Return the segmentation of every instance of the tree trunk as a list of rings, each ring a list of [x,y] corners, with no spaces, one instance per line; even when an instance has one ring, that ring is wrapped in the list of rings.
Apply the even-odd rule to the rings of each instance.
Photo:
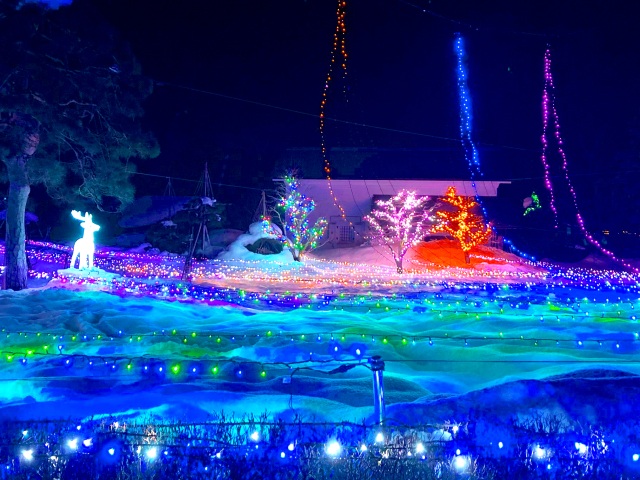
[[[30,192],[30,186],[13,182],[10,182],[6,216],[5,268],[3,285],[4,289],[20,290],[27,288],[27,277],[28,269],[25,244],[26,240],[25,229],[25,212],[27,199]]]
[[[395,261],[397,269],[397,273],[402,274],[403,272],[403,265],[402,267],[403,259],[401,258],[396,258]]]
[[[40,144],[39,125],[37,120],[29,115],[16,112],[3,116],[0,126],[5,138],[9,139],[8,143],[11,153],[6,157],[2,159],[6,166],[9,182],[9,193],[7,202],[6,223],[5,266],[3,281],[3,289],[21,290],[27,288],[27,279],[28,267],[26,255],[25,214],[26,204],[30,191],[30,186],[27,170],[28,159],[34,154]]]
[[[464,252],[466,265],[467,264],[470,264],[470,256],[468,251],[467,251]]]

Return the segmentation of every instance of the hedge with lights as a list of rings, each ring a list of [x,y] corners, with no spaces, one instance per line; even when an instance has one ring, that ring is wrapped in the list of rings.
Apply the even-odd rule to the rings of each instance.
[[[633,440],[639,422],[630,421],[608,426],[608,430],[583,425],[556,417],[541,417],[517,423],[480,418],[464,424],[369,425],[349,422],[335,423],[271,420],[266,415],[235,418],[216,413],[206,422],[163,422],[148,418],[134,424],[122,419],[106,418],[80,422],[66,421],[10,421],[0,425],[0,478],[115,479],[185,478],[196,479],[241,479],[274,478],[282,479],[327,478],[361,479],[414,478],[429,479],[486,478],[635,478],[640,472],[640,447]]]

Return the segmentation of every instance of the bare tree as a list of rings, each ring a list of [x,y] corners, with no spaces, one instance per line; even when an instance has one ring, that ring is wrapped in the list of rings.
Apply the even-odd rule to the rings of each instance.
[[[395,261],[398,273],[403,273],[403,260],[409,248],[420,242],[430,226],[431,219],[425,209],[425,204],[429,200],[427,196],[417,197],[415,192],[403,190],[388,200],[378,200],[375,207],[370,214],[363,217],[371,227],[371,239],[385,245],[390,251]]]

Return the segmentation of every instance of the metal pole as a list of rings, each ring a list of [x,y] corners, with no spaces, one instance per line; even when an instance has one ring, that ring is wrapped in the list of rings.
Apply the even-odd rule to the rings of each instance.
[[[373,376],[374,415],[380,425],[384,424],[385,416],[384,388],[383,381],[383,376],[385,364],[381,357],[376,355],[371,357],[369,360]]]

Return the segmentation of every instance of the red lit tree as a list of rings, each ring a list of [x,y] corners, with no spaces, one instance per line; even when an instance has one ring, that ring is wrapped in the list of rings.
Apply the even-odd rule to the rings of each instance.
[[[392,254],[397,267],[397,273],[403,273],[403,259],[409,248],[417,244],[428,231],[430,218],[425,211],[424,207],[429,197],[416,197],[415,192],[402,190],[396,195],[388,200],[379,200],[371,214],[364,217],[371,227],[371,238],[378,241],[386,246]]]
[[[432,233],[443,232],[448,233],[458,241],[465,255],[465,262],[470,264],[469,251],[474,246],[485,243],[489,238],[492,232],[491,225],[486,223],[481,215],[476,214],[471,211],[479,205],[472,197],[468,197],[457,195],[454,187],[450,186],[442,200],[453,207],[455,210],[441,210],[436,212],[439,223],[434,226],[431,231]]]

